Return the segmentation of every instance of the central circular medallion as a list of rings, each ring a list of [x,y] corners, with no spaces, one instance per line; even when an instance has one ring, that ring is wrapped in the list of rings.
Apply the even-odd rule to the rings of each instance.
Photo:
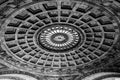
[[[60,23],[62,24],[55,24],[49,25],[44,28],[39,30],[37,34],[38,35],[37,39],[39,40],[37,40],[40,46],[41,46],[45,49],[60,52],[71,50],[77,46],[79,46],[77,45],[81,42],[81,38],[83,38],[83,35],[81,31],[80,31],[74,26],[68,24],[64,24]]]
[[[61,44],[66,42],[69,38],[66,34],[62,33],[57,33],[51,36],[51,41],[54,43]]]

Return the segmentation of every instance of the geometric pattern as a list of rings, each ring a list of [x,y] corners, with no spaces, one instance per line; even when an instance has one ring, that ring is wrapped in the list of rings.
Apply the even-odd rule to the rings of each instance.
[[[119,71],[120,42],[120,27],[119,29],[120,19],[120,4],[119,0],[104,0],[106,1],[100,0],[41,0],[12,0],[14,1],[6,0],[1,0],[0,3],[0,62],[1,66],[0,67],[0,80],[6,79],[21,80],[31,80],[29,79],[35,80],[89,80],[87,79],[97,80],[106,79],[104,80],[111,79],[115,77],[119,77]],[[32,77],[28,79],[27,77]]]

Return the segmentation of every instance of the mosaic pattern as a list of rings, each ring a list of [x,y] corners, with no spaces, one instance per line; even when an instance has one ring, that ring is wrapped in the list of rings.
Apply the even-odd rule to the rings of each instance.
[[[114,66],[119,66],[120,46],[119,38],[120,34],[119,24],[120,14],[120,4],[119,0],[1,0],[0,3],[0,60],[2,64],[5,63],[5,68],[1,66],[0,70],[4,69],[8,69],[8,65],[11,70],[16,69],[23,70],[29,73],[26,74],[33,73],[29,76],[33,75],[39,76],[39,79],[35,78],[35,79],[40,80],[82,80],[87,79],[92,74],[93,74],[95,69],[103,70],[101,68],[107,69],[109,66],[110,72],[114,72],[111,70],[116,70],[115,72],[118,73],[119,69],[113,69]],[[7,76],[3,77],[0,73],[0,79],[20,79],[19,77],[9,76],[9,72],[6,71]],[[101,75],[99,79],[99,76],[92,80],[102,79],[105,77]],[[108,79],[116,76],[110,76],[104,76]],[[105,72],[107,71],[102,71]]]
[[[41,31],[39,32],[38,30],[38,38],[37,36],[38,40],[36,41],[38,41],[40,45],[44,47],[50,51],[56,51],[57,53],[62,52],[69,50],[74,50],[71,48],[73,48],[78,45],[79,45],[80,42],[84,40],[81,39],[83,38],[82,31],[80,31],[76,29],[74,29],[74,27],[70,25],[60,24],[53,24],[55,25],[51,25],[46,27],[47,29],[42,30],[40,29]]]
[[[119,31],[117,25],[116,20],[112,17],[110,13],[98,6],[91,5],[86,2],[72,2],[62,1],[54,2],[56,1],[52,1],[50,2],[36,3],[20,9],[12,14],[6,21],[4,26],[5,30],[3,33],[5,34],[4,39],[4,44],[6,48],[12,55],[21,60],[29,63],[41,66],[52,67],[70,67],[79,65],[83,65],[87,63],[89,63],[103,56],[108,53],[109,49],[110,50],[117,40]],[[68,51],[66,52],[63,51]]]

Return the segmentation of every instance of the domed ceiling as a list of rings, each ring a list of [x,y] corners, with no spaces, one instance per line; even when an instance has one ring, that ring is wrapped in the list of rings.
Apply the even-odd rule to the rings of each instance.
[[[120,46],[119,35],[120,37],[120,10],[119,12],[120,6],[120,0],[1,0],[0,3],[0,63],[1,67],[0,72],[0,80],[106,80],[114,78],[120,77]]]

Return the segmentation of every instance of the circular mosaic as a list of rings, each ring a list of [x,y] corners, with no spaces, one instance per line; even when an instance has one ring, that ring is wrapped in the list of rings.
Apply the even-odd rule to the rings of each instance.
[[[83,37],[83,36],[82,32],[74,27],[74,26],[66,24],[55,24],[47,26],[46,25],[45,29],[39,29],[42,31],[38,31],[38,34],[36,34],[38,40],[37,41],[39,44],[50,51],[55,51],[59,53],[59,52],[63,52],[69,50],[73,50],[72,48],[76,47],[81,41],[84,41],[80,39],[84,38]]]
[[[66,1],[61,0],[57,1],[47,1],[39,2],[27,5],[12,13],[2,26],[3,30],[3,33],[4,37],[2,38],[3,42],[3,46],[9,54],[23,62],[27,63],[31,65],[36,65],[42,67],[64,68],[80,66],[88,64],[97,60],[109,53],[109,52],[117,41],[118,40],[119,30],[117,20],[117,19],[112,16],[114,15],[104,8],[100,6],[86,2],[76,1]]]

